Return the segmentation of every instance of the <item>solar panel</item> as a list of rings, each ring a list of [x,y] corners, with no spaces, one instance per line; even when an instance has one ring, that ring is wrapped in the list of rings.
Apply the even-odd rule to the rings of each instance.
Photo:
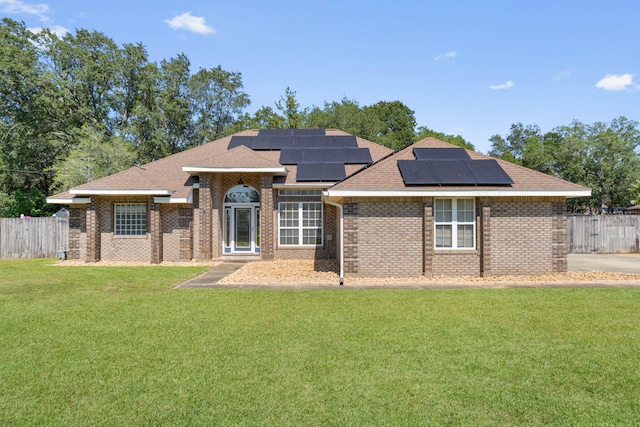
[[[493,185],[507,185],[515,183],[495,159],[483,159],[479,160],[465,161],[466,165],[476,178],[478,184]]]
[[[398,160],[398,166],[404,181],[406,185],[505,185],[514,184],[512,180],[494,159],[485,160]]]
[[[260,130],[258,136],[232,136],[231,140],[228,147],[230,149],[242,145],[254,150],[279,150],[287,148],[358,148],[356,137],[351,135],[337,136],[311,135],[280,135],[267,133],[263,135]],[[272,130],[276,132],[282,130]]]
[[[373,162],[368,148],[282,148],[280,158],[280,164],[317,163],[331,163],[354,164],[367,164]]]
[[[338,181],[345,178],[346,176],[344,164],[338,163],[302,163],[297,166],[296,181]]]
[[[368,148],[357,148],[353,149],[347,149],[343,150],[348,154],[348,160],[344,163],[353,164],[368,164],[372,162],[372,158],[370,152]]]
[[[325,129],[260,129],[258,132],[258,136],[275,136],[279,137],[286,136],[325,136]]]
[[[419,160],[458,160],[471,159],[465,149],[461,148],[414,148],[413,151],[415,158]]]
[[[430,185],[441,184],[441,180],[433,167],[431,167],[431,161],[402,160],[398,160],[397,163],[404,181],[406,185]]]
[[[431,166],[439,177],[442,184],[462,185],[467,184],[473,185],[477,184],[477,180],[471,171],[467,168],[465,160],[428,160],[418,162],[429,162]]]

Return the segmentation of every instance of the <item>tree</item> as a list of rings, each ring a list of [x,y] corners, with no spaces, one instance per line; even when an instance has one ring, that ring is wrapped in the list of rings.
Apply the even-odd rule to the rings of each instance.
[[[415,132],[416,122],[414,111],[401,102],[397,101],[388,102],[386,101],[381,101],[371,106],[364,109],[366,114],[370,114],[374,122],[375,135],[372,140],[395,150],[403,148],[415,141],[416,136]]]
[[[53,183],[60,189],[70,188],[115,173],[133,166],[136,158],[135,149],[129,142],[118,136],[112,136],[105,138],[104,132],[90,127],[86,127],[78,131],[81,142],[71,151],[70,155],[55,166],[56,174]]]
[[[325,102],[323,109],[313,106],[309,112],[307,119],[308,126],[312,128],[329,128],[338,129],[372,141],[377,137],[377,132],[376,127],[379,121],[369,114],[354,100],[344,98],[339,102]]]
[[[525,127],[521,122],[511,125],[510,132],[506,139],[498,135],[493,135],[490,139],[492,146],[489,155],[499,158],[533,169],[546,173],[552,173],[553,169],[552,162],[554,158],[551,152],[547,146],[547,142],[552,142],[553,135],[543,135],[540,129],[537,125],[529,125]]]
[[[285,95],[280,98],[276,103],[276,108],[281,112],[284,119],[283,128],[292,129],[305,127],[304,123],[307,111],[306,110],[300,110],[300,105],[296,98],[296,92],[287,87],[285,91]]]
[[[432,137],[439,140],[467,149],[471,150],[475,150],[474,145],[467,141],[460,135],[449,135],[439,132],[432,130],[424,126],[418,127],[417,140],[423,139],[427,137]]]
[[[629,189],[631,192],[633,199],[629,202],[633,205],[640,205],[640,180],[639,178]]]
[[[640,158],[637,151],[640,143],[640,133],[637,122],[631,121],[621,116],[610,123],[597,122],[591,125],[587,125],[575,120],[568,126],[560,126],[543,135],[535,124],[525,127],[519,123],[512,125],[510,134],[505,138],[498,135],[493,135],[491,155],[592,188],[592,198],[570,201],[570,209],[600,211],[601,206],[606,205],[612,212],[615,206],[625,206],[632,197],[630,189],[635,181],[640,178]]]
[[[159,97],[158,102],[160,114],[160,127],[162,132],[161,157],[179,152],[190,146],[194,135],[194,126],[192,120],[190,93],[190,61],[183,53],[174,58],[167,60],[162,60],[160,68],[161,73]]]
[[[195,130],[193,145],[199,145],[205,142],[217,139],[225,135],[225,131],[237,120],[242,110],[250,104],[249,96],[242,91],[243,87],[241,73],[225,71],[219,66],[210,70],[202,69],[190,78],[190,87]]]

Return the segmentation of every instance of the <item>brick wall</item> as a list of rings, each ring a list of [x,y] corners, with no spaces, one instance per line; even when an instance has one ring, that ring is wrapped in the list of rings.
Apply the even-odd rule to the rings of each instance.
[[[490,240],[491,248],[490,263],[492,275],[509,275],[542,274],[554,271],[553,253],[554,249],[554,226],[554,202],[550,199],[521,198],[501,199],[496,198],[491,200],[491,229]]]
[[[382,277],[387,276],[418,276],[423,274],[423,224],[424,206],[421,200],[414,200],[410,202],[394,201],[378,201],[349,203],[345,205],[345,273],[354,276]],[[347,260],[352,261],[351,265],[347,264]]]
[[[193,225],[193,210],[190,205],[166,204],[161,206],[162,227],[163,245],[162,260],[169,262],[181,262],[190,261],[193,257],[192,229]]]
[[[480,276],[480,260],[479,251],[436,251],[433,260],[433,269],[431,277],[446,276]]]
[[[77,260],[86,260],[86,252],[87,248],[86,237],[86,205],[71,205],[69,211],[69,246],[68,259]]]
[[[148,263],[152,261],[152,240],[150,232],[150,228],[152,223],[151,209],[152,197],[148,196],[137,196],[133,197],[103,197],[97,198],[97,218],[99,234],[99,246],[98,244],[99,259],[105,261],[125,261],[146,262]],[[147,206],[147,233],[143,236],[115,236],[113,228],[114,224],[114,203],[145,203]],[[91,231],[89,221],[87,221],[87,225],[88,235]]]

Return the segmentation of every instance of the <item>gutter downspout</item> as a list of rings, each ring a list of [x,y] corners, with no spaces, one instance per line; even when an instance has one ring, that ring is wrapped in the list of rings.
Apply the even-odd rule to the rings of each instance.
[[[339,267],[340,271],[339,276],[339,282],[340,286],[343,286],[344,280],[344,252],[343,223],[344,219],[343,214],[343,206],[337,203],[330,201],[323,197],[323,200],[326,204],[337,207],[339,211],[339,230],[340,244]]]

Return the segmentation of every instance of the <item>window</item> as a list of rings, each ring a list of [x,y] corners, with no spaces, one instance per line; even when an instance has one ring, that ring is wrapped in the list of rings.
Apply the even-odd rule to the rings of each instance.
[[[322,245],[322,203],[318,202],[283,202],[279,204],[279,241],[280,245],[289,246],[317,246]]]
[[[475,199],[435,199],[435,247],[445,249],[475,249]]]
[[[114,234],[121,236],[138,236],[145,235],[147,230],[147,208],[146,204],[140,203],[122,203],[120,204],[115,204],[114,215]]]
[[[322,189],[283,189],[279,191],[279,195],[282,196],[322,196]]]

